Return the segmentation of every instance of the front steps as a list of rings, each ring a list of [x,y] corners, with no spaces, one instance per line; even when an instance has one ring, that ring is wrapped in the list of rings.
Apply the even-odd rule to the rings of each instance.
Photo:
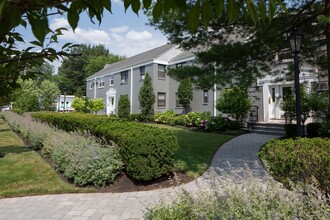
[[[262,122],[261,123],[253,124],[253,127],[251,126],[250,125],[248,130],[250,131],[250,132],[266,134],[273,134],[283,136],[285,136],[284,123],[280,122],[282,121],[277,121],[275,122],[270,122],[266,123]]]

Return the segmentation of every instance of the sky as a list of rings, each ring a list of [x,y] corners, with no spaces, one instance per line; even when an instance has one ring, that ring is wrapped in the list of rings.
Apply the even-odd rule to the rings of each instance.
[[[52,46],[59,51],[63,45],[68,42],[80,44],[81,43],[94,45],[103,44],[109,51],[111,53],[118,55],[122,55],[129,57],[156,47],[163,45],[167,43],[167,39],[161,32],[146,24],[148,20],[141,10],[138,17],[130,8],[125,12],[122,0],[112,0],[112,15],[107,11],[104,12],[104,16],[101,25],[96,19],[94,24],[91,22],[86,13],[82,13],[77,27],[74,33],[68,23],[66,16],[61,17],[59,16],[53,16],[49,17],[50,28],[53,30],[60,27],[66,27],[69,31],[63,32],[63,35],[58,38],[59,44]],[[27,42],[34,40],[31,32],[26,31],[24,40]],[[56,74],[58,67],[62,64],[59,60],[51,64],[54,65]],[[31,45],[26,44],[26,47]]]

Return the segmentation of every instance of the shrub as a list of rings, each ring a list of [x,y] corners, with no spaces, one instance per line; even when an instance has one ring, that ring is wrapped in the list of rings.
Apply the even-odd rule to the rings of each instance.
[[[227,120],[226,125],[229,131],[230,130],[239,130],[240,128],[240,123],[239,121],[235,121]]]
[[[200,127],[201,121],[210,120],[211,116],[211,113],[209,112],[205,112],[201,113],[197,112],[190,112],[186,115],[185,120],[185,125],[188,126]]]
[[[155,97],[152,84],[152,80],[149,74],[147,72],[142,86],[139,92],[139,102],[141,109],[141,113],[144,117],[148,117],[148,116],[153,114],[154,113],[154,109]]]
[[[170,109],[163,113],[159,112],[158,112],[155,114],[154,119],[155,122],[167,124],[169,123],[170,118],[174,117],[175,115],[174,111],[171,109]]]
[[[150,115],[145,116],[141,114],[130,114],[128,119],[131,121],[138,121],[143,122],[148,121],[152,121],[154,120],[154,116]]]
[[[225,178],[225,175],[220,178],[210,178],[214,180],[208,185],[200,186],[197,192],[192,193],[185,191],[179,192],[178,195],[169,201],[163,201],[148,210],[145,216],[146,220],[157,219],[191,219],[195,220],[200,219],[325,219],[328,214],[328,206],[325,201],[316,199],[312,194],[312,190],[309,189],[305,191],[298,188],[292,191],[288,191],[280,187],[276,182],[269,180],[265,184],[255,177]],[[250,171],[242,170],[242,174]]]
[[[312,137],[316,137],[320,135],[320,131],[319,131],[321,127],[321,123],[308,123],[307,126],[307,132],[308,136]]]
[[[299,138],[297,139],[273,140],[267,143],[261,150],[259,155],[266,163],[269,167],[269,169],[273,174],[275,178],[283,182],[289,186],[289,182],[292,181],[296,183],[300,181],[311,184],[316,180],[318,186],[321,190],[329,195],[330,191],[330,140],[326,138]]]
[[[104,109],[104,102],[102,98],[98,98],[93,100],[88,100],[87,105],[88,103],[87,109],[91,111],[91,112],[96,114],[99,111],[103,109]]]
[[[128,95],[122,95],[124,96],[120,96],[118,104],[118,117],[120,118],[124,118],[128,119],[129,118],[130,110],[130,101]]]
[[[169,125],[173,126],[177,125],[184,126],[185,124],[185,119],[186,115],[185,114],[181,114],[181,115],[174,116],[169,118],[168,123]]]
[[[208,122],[206,126],[206,130],[211,131],[225,131],[225,130],[227,126],[226,122],[223,116],[219,115],[215,117],[211,117],[211,118]]]
[[[124,162],[127,174],[137,180],[150,180],[169,173],[173,169],[174,154],[178,148],[178,144],[176,138],[171,131],[164,129],[156,128],[137,123],[125,121],[119,119],[87,114],[79,114],[71,113],[67,114],[49,113],[37,113],[32,116],[39,119],[39,120],[47,122],[67,131],[82,130],[89,130],[94,135],[98,137],[103,137],[107,140],[112,140],[118,144],[119,150]]]
[[[285,135],[287,138],[296,137],[298,136],[297,131],[297,125],[295,124],[285,124],[284,127],[285,131]]]
[[[52,158],[58,170],[64,173],[64,175],[73,180],[75,184],[80,185],[92,184],[97,185],[104,185],[113,181],[122,168],[122,164],[117,147],[103,146],[94,138],[87,135],[83,136],[77,133],[68,133],[54,129],[44,124],[39,123],[26,116],[20,116],[10,112],[2,113],[6,119],[13,128],[21,133],[34,144],[35,143],[42,147],[43,145],[42,152],[43,154]],[[52,115],[52,113],[38,113],[41,115]],[[58,115],[66,116],[68,114],[57,114]],[[86,114],[77,114],[81,116]]]
[[[85,112],[86,110],[86,100],[83,99],[85,98],[75,97],[73,101],[72,100],[72,104],[71,106],[78,112]]]
[[[320,130],[319,128],[320,134],[321,136],[326,137],[330,137],[330,132],[329,134],[330,128],[330,122],[323,122],[321,125]]]

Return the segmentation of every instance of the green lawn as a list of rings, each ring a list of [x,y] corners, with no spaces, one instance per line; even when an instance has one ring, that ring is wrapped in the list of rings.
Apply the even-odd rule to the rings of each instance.
[[[81,189],[67,183],[60,178],[50,165],[45,162],[38,153],[27,148],[24,143],[10,128],[1,118],[0,121],[0,154],[5,154],[5,157],[0,157],[0,198],[44,194],[64,193],[83,192],[88,192],[92,190]]]
[[[192,130],[176,127],[160,124],[147,124],[153,126],[169,129],[173,131],[176,136],[178,140],[179,145],[179,149],[175,155],[175,167],[184,172],[188,175],[192,177],[197,177],[201,175],[206,171],[210,164],[212,160],[213,156],[217,150],[221,145],[229,140],[235,136],[230,135],[220,134],[215,134],[203,132],[192,131]]]

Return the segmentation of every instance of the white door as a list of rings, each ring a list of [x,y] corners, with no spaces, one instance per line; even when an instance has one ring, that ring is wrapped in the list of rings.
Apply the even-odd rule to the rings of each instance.
[[[283,119],[284,117],[284,111],[282,111],[281,106],[282,101],[287,97],[292,94],[292,86],[290,85],[276,85],[272,86],[269,86],[269,92],[270,96],[268,102],[269,100],[269,113],[270,119]]]
[[[106,95],[107,99],[106,100],[106,111],[107,115],[114,114],[116,113],[116,91],[112,88],[111,88],[107,91]]]

